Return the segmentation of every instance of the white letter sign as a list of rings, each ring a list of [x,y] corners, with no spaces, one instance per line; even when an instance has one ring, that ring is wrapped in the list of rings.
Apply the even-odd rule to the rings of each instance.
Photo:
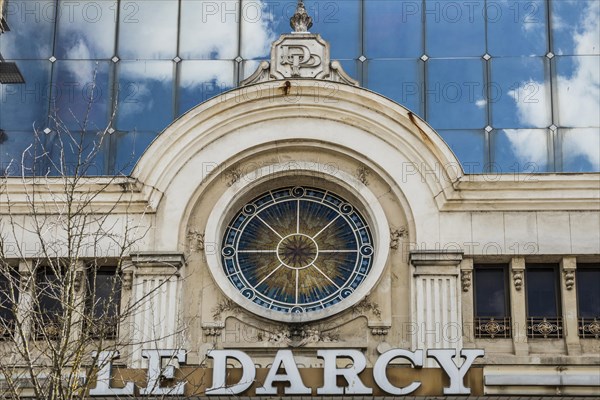
[[[212,350],[207,353],[207,356],[213,358],[213,374],[212,387],[206,390],[206,395],[233,395],[242,393],[250,387],[254,381],[256,372],[254,364],[251,358],[244,352],[236,350]],[[226,379],[227,358],[232,358],[237,360],[242,366],[242,377],[238,383],[227,387]]]

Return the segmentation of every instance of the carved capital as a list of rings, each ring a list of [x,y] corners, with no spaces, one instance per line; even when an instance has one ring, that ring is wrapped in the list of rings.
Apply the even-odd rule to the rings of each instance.
[[[206,322],[202,324],[202,326],[203,334],[208,337],[213,337],[220,336],[222,331],[223,330],[225,326],[224,322],[218,321],[214,322]]]
[[[463,292],[468,292],[470,289],[472,285],[472,271],[470,270],[461,270],[461,283]]]
[[[124,271],[122,274],[122,289],[125,290],[130,290],[132,289],[133,275],[133,271]]]
[[[563,269],[564,278],[565,286],[567,290],[572,290],[574,286],[575,282],[575,269]]]
[[[385,328],[372,328],[371,330],[371,334],[374,336],[384,336],[388,335],[389,331],[389,329]]]
[[[81,289],[83,285],[84,276],[83,271],[79,270],[75,271],[75,272],[73,284],[74,290],[75,292],[79,292]]]
[[[31,288],[31,284],[33,280],[32,274],[30,270],[24,270],[26,271],[21,271],[19,274],[20,282],[20,286],[22,291],[27,291]]]
[[[519,269],[516,269],[512,270],[513,279],[513,283],[516,290],[519,291],[522,289],[524,276],[524,274],[523,276],[524,270]]]

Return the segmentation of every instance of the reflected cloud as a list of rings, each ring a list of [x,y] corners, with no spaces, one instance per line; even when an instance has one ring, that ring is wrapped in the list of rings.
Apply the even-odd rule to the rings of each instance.
[[[547,154],[547,134],[545,130],[535,129],[505,129],[504,132],[511,144],[511,148],[513,152],[518,158],[520,162],[524,164],[531,163],[541,167],[546,165],[548,161]]]
[[[569,71],[558,71],[557,81],[558,87],[559,122],[562,127],[600,127],[600,62],[597,56],[574,57]],[[508,93],[515,101],[520,122],[540,126],[547,117],[547,83],[530,80],[521,84],[519,88]],[[593,49],[596,54],[600,46],[600,38],[598,34],[600,30],[600,2],[590,2],[578,27],[573,27],[572,32],[576,54],[581,54]],[[514,152],[521,162],[538,162],[547,147],[545,135],[534,134],[534,130],[505,130]],[[573,134],[566,137],[563,149],[565,158],[584,157],[596,170],[600,169],[599,128],[583,134]],[[534,84],[541,90],[535,101],[523,101],[518,94]]]

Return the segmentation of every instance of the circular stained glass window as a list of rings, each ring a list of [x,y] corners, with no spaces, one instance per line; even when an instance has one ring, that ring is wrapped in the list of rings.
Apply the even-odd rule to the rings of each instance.
[[[363,282],[371,270],[374,252],[371,232],[365,219],[352,205],[336,194],[318,188],[290,187],[267,192],[245,205],[235,216],[225,230],[221,254],[224,271],[232,285],[246,298],[256,304],[270,310],[286,313],[302,313],[321,310],[334,305],[351,295]]]

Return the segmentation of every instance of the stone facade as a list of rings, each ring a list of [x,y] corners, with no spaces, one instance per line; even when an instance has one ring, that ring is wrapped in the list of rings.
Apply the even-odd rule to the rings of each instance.
[[[380,354],[391,348],[416,350],[484,348],[486,356],[475,361],[483,370],[485,395],[599,395],[598,377],[600,342],[597,337],[579,337],[576,271],[580,263],[600,262],[600,178],[599,174],[465,175],[458,160],[436,132],[408,110],[379,95],[357,87],[329,57],[328,44],[318,36],[303,32],[284,36],[273,45],[272,63],[266,63],[241,87],[198,106],[171,125],[146,151],[131,176],[109,183],[92,205],[101,214],[105,203],[116,202],[119,206],[109,211],[116,230],[132,217],[147,229],[128,258],[122,304],[133,298],[143,298],[155,285],[162,285],[146,307],[121,324],[120,336],[134,343],[121,362],[131,368],[144,368],[143,349],[186,348],[188,365],[211,366],[205,355],[209,349],[240,349],[251,355],[256,364],[265,368],[279,349],[295,349],[297,365],[307,368],[322,367],[314,355],[317,349],[348,348],[363,351],[370,368]],[[262,309],[234,290],[222,272],[223,232],[234,213],[263,191],[287,186],[318,187],[350,198],[370,223],[375,245],[374,267],[362,289],[324,313],[296,317]],[[559,294],[563,332],[558,338],[533,338],[528,333],[526,264],[539,262],[560,264]],[[508,336],[479,338],[475,333],[474,264],[507,264],[510,323]],[[0,203],[0,217],[26,210],[28,184],[17,178],[8,178],[6,188],[12,204]],[[44,202],[56,202],[61,182],[47,179],[35,183]],[[36,240],[24,229],[16,234],[26,242]],[[504,328],[492,322],[484,328],[490,331]],[[98,257],[96,246],[82,257]],[[21,214],[25,227],[32,216]],[[83,187],[102,183],[91,179]],[[424,367],[436,367],[431,359]]]

